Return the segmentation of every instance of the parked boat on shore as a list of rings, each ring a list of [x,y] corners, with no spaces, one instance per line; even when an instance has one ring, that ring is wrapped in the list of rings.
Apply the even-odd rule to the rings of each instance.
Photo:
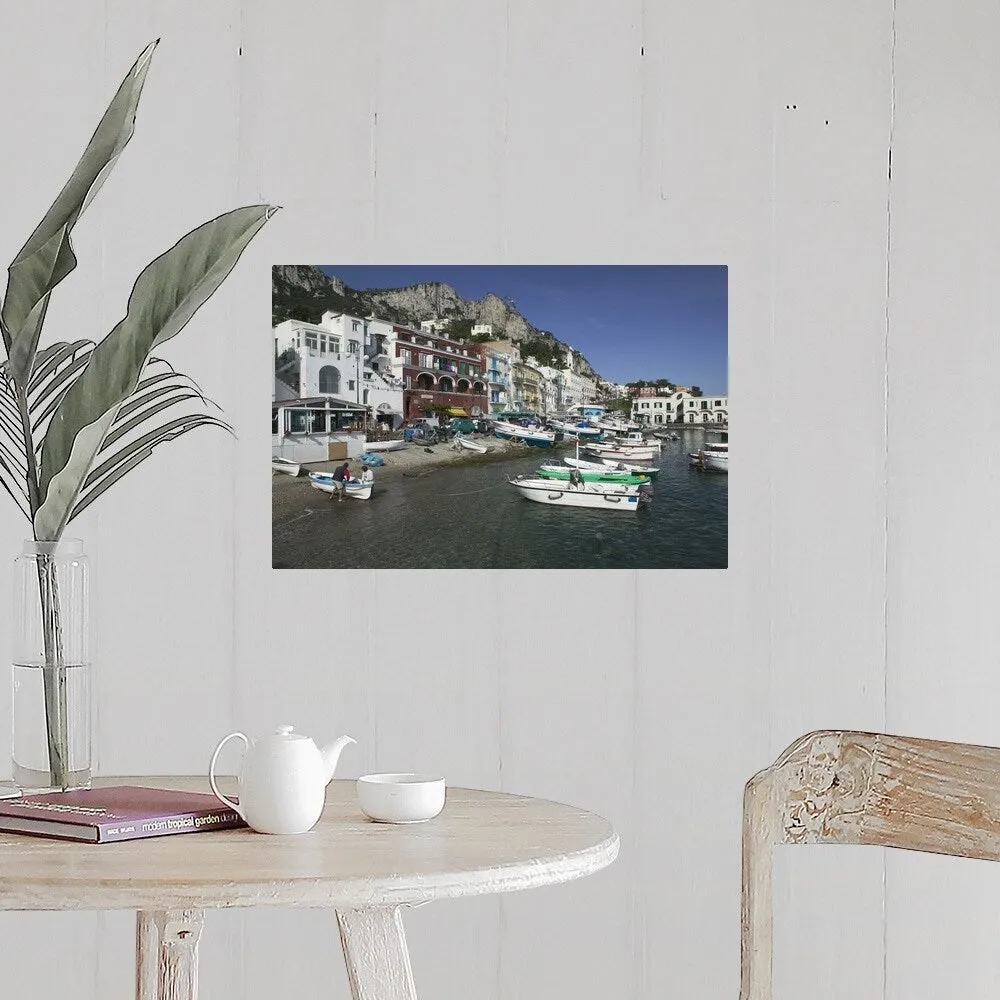
[[[382,441],[366,441],[365,448],[365,452],[383,452],[400,450],[406,446],[406,441],[401,438]]]
[[[296,477],[300,474],[301,468],[300,463],[296,462],[277,456],[272,456],[272,471],[284,473]]]
[[[608,510],[636,510],[650,500],[652,495],[648,485],[631,485],[590,482],[572,486],[568,484],[564,487],[559,483],[540,477],[520,476],[507,481],[528,500],[549,505]]]
[[[489,450],[486,445],[480,442],[474,441],[461,435],[457,435],[453,440],[453,447],[460,450],[466,450],[480,454],[485,454]]]

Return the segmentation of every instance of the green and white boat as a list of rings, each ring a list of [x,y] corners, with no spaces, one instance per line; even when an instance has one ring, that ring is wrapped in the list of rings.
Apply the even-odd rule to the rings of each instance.
[[[557,480],[568,481],[573,473],[577,473],[583,482],[617,483],[636,486],[650,483],[650,477],[646,475],[637,475],[626,472],[615,471],[611,469],[597,470],[575,469],[568,467],[549,465],[544,465],[537,470],[537,475],[543,478]]]

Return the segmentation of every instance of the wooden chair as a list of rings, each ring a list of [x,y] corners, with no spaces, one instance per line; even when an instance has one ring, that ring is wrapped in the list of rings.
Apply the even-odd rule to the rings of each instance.
[[[1000,749],[863,732],[817,731],[799,738],[771,765],[747,782],[744,800],[742,881],[742,951],[740,1000],[772,1000],[772,853],[774,845],[832,843],[891,847],[978,859],[1000,860]]]

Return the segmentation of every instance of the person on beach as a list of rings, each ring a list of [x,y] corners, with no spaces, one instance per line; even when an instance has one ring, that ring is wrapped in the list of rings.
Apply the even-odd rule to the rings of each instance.
[[[333,481],[336,491],[335,496],[339,502],[343,502],[345,485],[350,478],[349,464],[346,462],[334,469],[333,477]],[[335,497],[331,494],[331,500]]]
[[[360,479],[362,486],[373,483],[374,479],[374,473],[367,464],[362,466],[362,473]]]

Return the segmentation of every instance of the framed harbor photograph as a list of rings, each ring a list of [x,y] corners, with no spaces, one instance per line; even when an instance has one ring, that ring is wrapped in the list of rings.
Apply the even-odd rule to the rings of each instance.
[[[728,277],[725,265],[557,266],[317,265],[275,265],[272,270],[273,395],[272,400],[272,565],[276,568],[448,568],[716,569],[728,566]]]

